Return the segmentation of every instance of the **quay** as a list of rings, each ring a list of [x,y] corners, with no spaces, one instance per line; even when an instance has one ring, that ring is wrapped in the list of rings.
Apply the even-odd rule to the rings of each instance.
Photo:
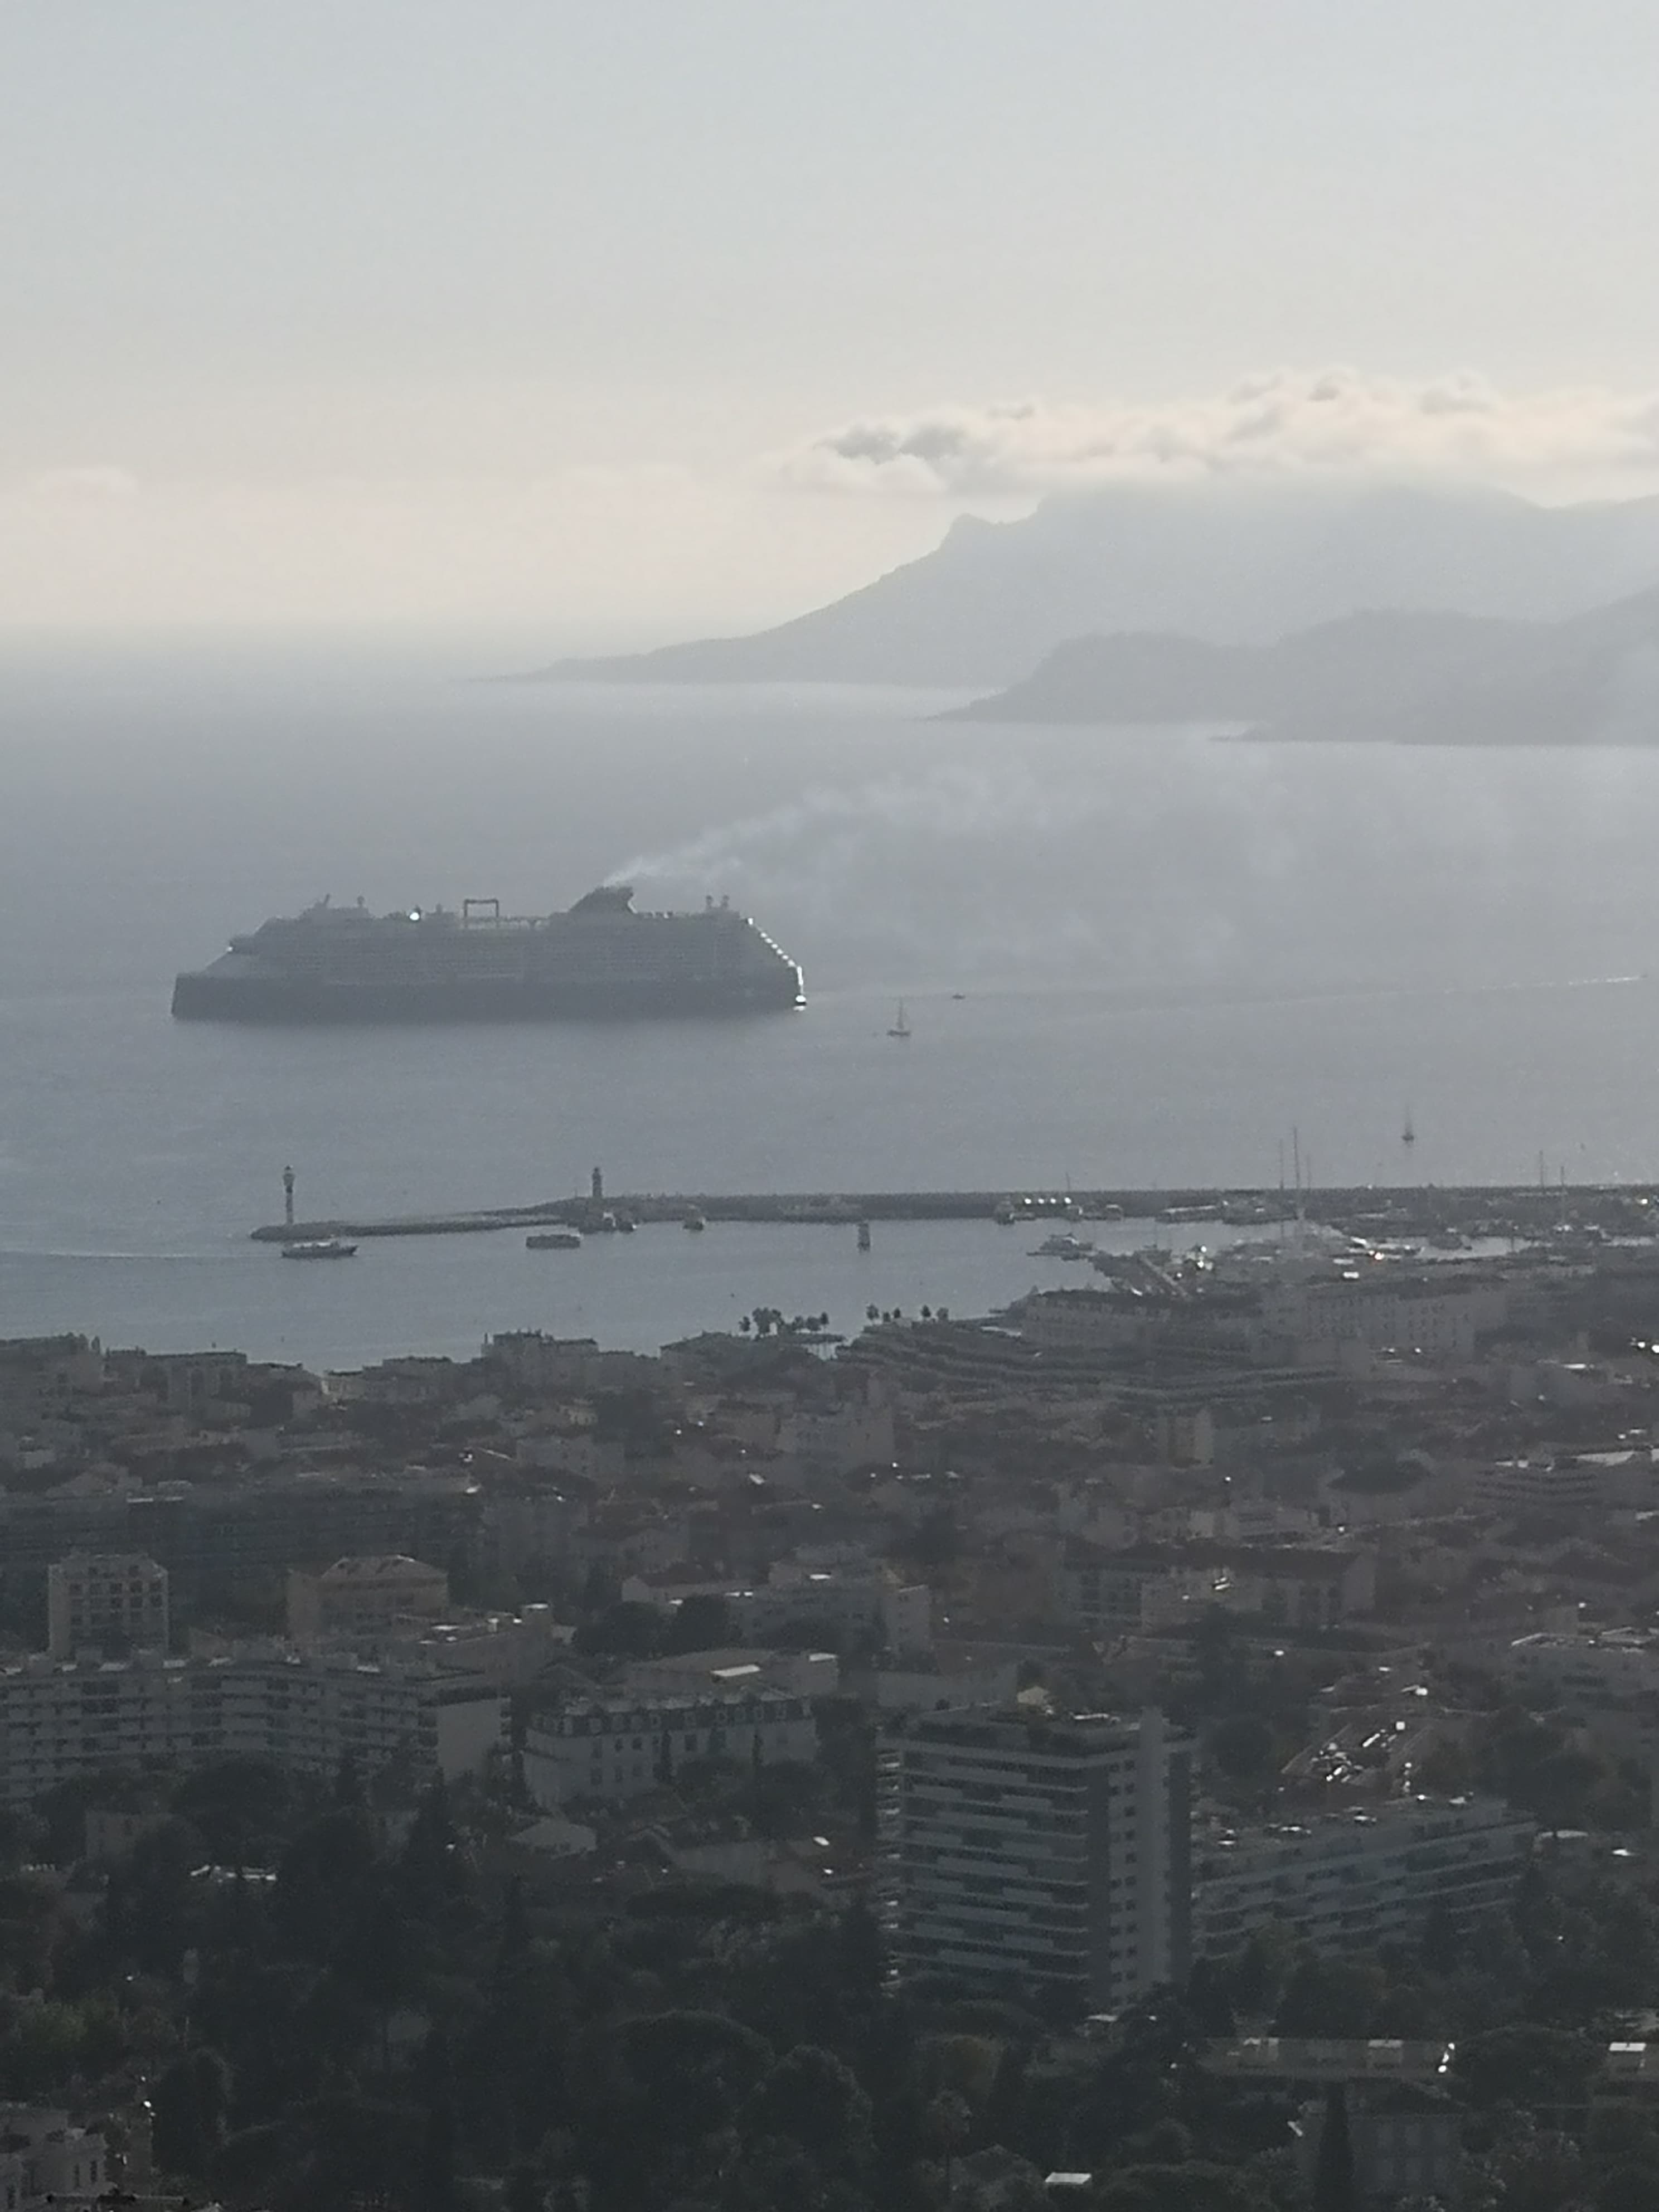
[[[1371,1186],[1304,1191],[1297,1199],[1277,1188],[1029,1191],[1012,1185],[998,1190],[786,1194],[645,1194],[546,1200],[528,1205],[385,1217],[335,1218],[263,1224],[250,1231],[253,1241],[276,1243],[315,1238],[425,1237],[552,1227],[596,1230],[618,1224],[680,1223],[699,1215],[707,1222],[852,1225],[860,1221],[983,1219],[1028,1224],[1057,1220],[1152,1221],[1198,1232],[1209,1224],[1265,1227],[1295,1217],[1379,1237],[1452,1231],[1465,1235],[1534,1237],[1565,1227],[1624,1236],[1659,1233],[1659,1199],[1634,1186],[1542,1185],[1443,1187]]]

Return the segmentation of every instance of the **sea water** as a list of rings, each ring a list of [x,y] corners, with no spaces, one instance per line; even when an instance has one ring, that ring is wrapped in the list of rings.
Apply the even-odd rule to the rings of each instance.
[[[532,1325],[645,1346],[768,1304],[857,1326],[868,1303],[982,1310],[1040,1279],[1076,1281],[1079,1271],[1028,1258],[1029,1236],[982,1224],[881,1224],[866,1256],[848,1228],[661,1229],[569,1254],[528,1254],[514,1234],[370,1244],[341,1266],[296,1267],[246,1234],[280,1213],[282,1167],[295,1166],[302,1216],[371,1214],[526,1202],[582,1188],[596,1164],[618,1192],[1271,1185],[1293,1127],[1315,1179],[1329,1183],[1659,1180],[1659,884],[1652,862],[1659,757],[1642,750],[1257,746],[1213,732],[1003,728],[936,720],[949,697],[895,692],[568,686],[498,682],[484,652],[333,652],[266,647],[239,653],[19,650],[0,657],[0,1335],[70,1328],[164,1349],[216,1342],[334,1367],[404,1349],[470,1352],[485,1331]],[[172,975],[214,957],[229,934],[325,893],[380,909],[495,896],[512,911],[545,911],[625,871],[647,905],[730,895],[803,963],[810,1001],[802,1013],[749,1021],[276,1030],[171,1022]],[[912,1036],[887,1035],[902,998]]]

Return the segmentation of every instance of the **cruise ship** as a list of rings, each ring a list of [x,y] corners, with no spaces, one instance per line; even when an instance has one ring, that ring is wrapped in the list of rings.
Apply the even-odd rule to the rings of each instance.
[[[299,1023],[723,1015],[793,1009],[805,1003],[800,968],[751,920],[712,896],[698,912],[636,911],[631,885],[609,884],[589,892],[568,910],[535,918],[503,915],[497,899],[466,899],[459,912],[441,907],[380,915],[325,899],[295,917],[268,920],[205,968],[179,974],[171,1007],[176,1018]]]

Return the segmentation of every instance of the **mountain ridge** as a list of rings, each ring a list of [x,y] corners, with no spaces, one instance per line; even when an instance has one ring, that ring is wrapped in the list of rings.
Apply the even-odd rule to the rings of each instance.
[[[1295,631],[1267,646],[1228,646],[1174,634],[1081,637],[1063,642],[1019,683],[935,718],[942,720],[1087,724],[1238,722],[1254,737],[1303,741],[1360,740],[1446,744],[1652,742],[1659,738],[1659,588],[1548,623],[1408,610],[1376,611]]]
[[[1049,499],[1018,522],[958,517],[936,548],[832,602],[754,635],[687,641],[636,653],[560,660],[522,680],[688,683],[812,682],[998,689],[1015,684],[1066,638],[1168,629],[1232,645],[1260,643],[1365,610],[1403,608],[1504,619],[1559,619],[1659,583],[1659,497],[1545,507],[1510,492],[1419,485],[1130,486]]]

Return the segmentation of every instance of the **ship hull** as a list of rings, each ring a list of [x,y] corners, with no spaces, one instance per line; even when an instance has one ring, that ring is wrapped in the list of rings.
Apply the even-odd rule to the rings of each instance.
[[[440,908],[374,915],[362,906],[338,909],[324,899],[297,917],[274,918],[240,937],[210,965],[177,976],[171,1010],[177,1019],[272,1024],[429,1024],[726,1017],[789,1011],[803,1003],[800,968],[750,919],[710,898],[695,914],[635,913],[629,886],[612,884],[591,891],[564,913],[537,917],[502,916],[496,900],[466,900],[459,914]]]
[[[798,979],[586,981],[562,979],[514,981],[454,980],[413,984],[325,983],[292,978],[250,979],[222,977],[204,970],[181,974],[175,981],[171,1012],[179,1020],[282,1024],[452,1024],[483,1021],[606,1021],[653,1018],[738,1017],[793,1011],[804,1003]]]

